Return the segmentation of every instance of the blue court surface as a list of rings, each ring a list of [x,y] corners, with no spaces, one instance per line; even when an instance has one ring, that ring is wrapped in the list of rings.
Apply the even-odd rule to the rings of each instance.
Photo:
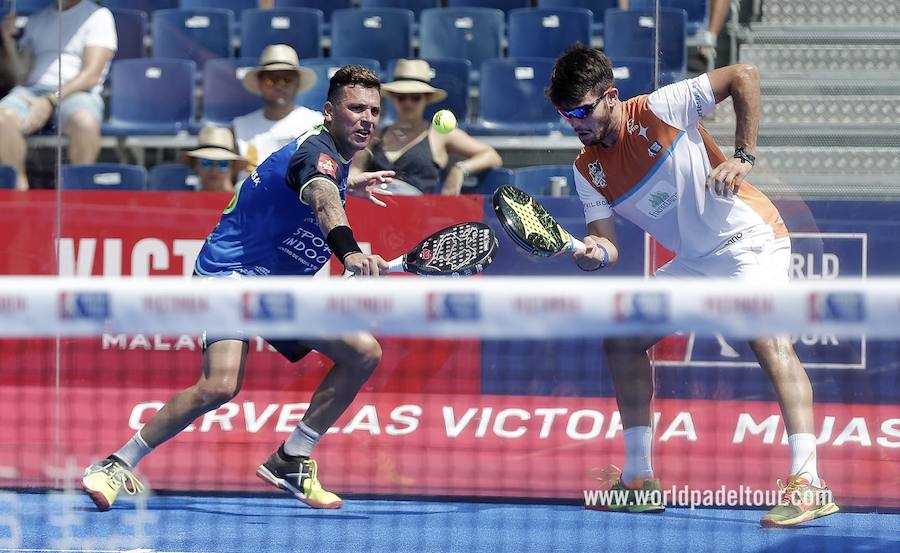
[[[763,529],[758,524],[761,510],[671,509],[657,516],[586,511],[578,506],[437,501],[348,500],[342,510],[315,511],[286,496],[221,496],[209,497],[174,495],[121,499],[110,512],[99,513],[81,493],[24,493],[0,492],[0,552],[129,552],[133,553],[194,552],[264,553],[301,551],[378,552],[515,552],[586,551],[677,552],[682,551],[801,552],[900,551],[900,514],[840,513],[788,530]]]

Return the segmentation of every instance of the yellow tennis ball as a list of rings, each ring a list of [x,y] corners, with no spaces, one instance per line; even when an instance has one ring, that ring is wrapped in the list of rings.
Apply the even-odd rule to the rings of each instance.
[[[457,125],[457,121],[455,115],[449,110],[444,109],[436,112],[433,117],[432,121],[432,125],[437,132],[443,134],[449,133],[455,129]]]

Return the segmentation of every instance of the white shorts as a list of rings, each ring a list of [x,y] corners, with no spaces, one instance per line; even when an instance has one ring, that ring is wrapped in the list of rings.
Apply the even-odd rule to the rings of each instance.
[[[677,257],[656,271],[657,277],[709,277],[746,279],[755,281],[779,284],[790,282],[791,245],[789,237],[775,239],[771,237],[762,238],[758,237],[723,248],[701,258],[684,260]]]

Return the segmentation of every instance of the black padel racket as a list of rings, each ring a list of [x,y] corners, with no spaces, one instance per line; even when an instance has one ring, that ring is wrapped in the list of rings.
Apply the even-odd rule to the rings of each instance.
[[[502,226],[516,244],[535,256],[551,257],[575,250],[585,251],[584,243],[570,235],[543,206],[528,194],[513,186],[503,185],[494,192],[492,200],[494,210]]]
[[[457,276],[477,274],[483,271],[494,259],[498,246],[496,235],[486,224],[478,222],[466,222],[447,227],[434,233],[423,240],[406,254],[388,262],[390,272],[404,271],[410,273],[431,276]]]

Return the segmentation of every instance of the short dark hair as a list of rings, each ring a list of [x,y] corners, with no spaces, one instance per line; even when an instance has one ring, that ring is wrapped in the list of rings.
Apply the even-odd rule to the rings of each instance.
[[[554,106],[570,106],[578,102],[586,95],[593,90],[597,90],[598,94],[614,84],[612,66],[608,57],[598,49],[577,42],[565,50],[555,62],[552,71],[550,84],[545,90],[545,94]]]
[[[381,83],[378,76],[365,66],[359,65],[345,65],[338,69],[330,79],[327,100],[333,103],[337,101],[338,93],[344,88],[348,86],[357,85],[367,88],[375,88],[380,90]]]

